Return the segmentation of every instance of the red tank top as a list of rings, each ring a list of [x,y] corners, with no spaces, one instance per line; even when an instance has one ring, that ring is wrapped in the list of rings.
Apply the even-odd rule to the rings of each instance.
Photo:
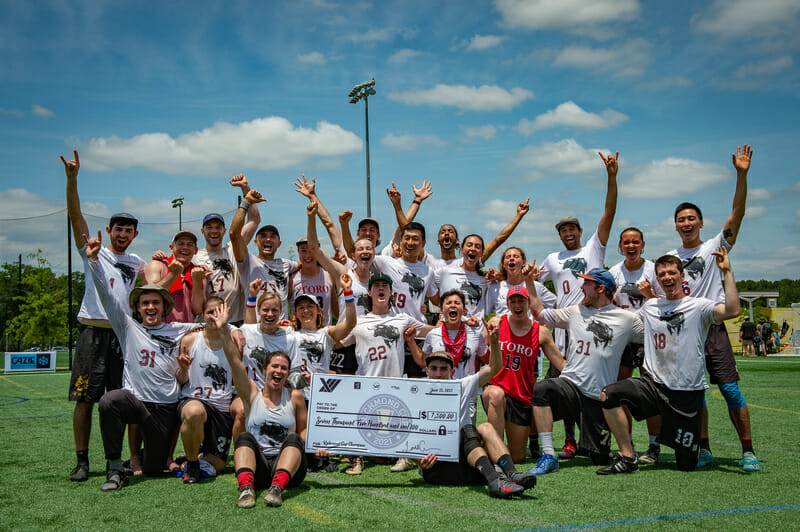
[[[517,336],[512,333],[508,321],[508,316],[504,315],[501,320],[499,328],[499,343],[501,348],[503,365],[501,371],[489,382],[505,390],[506,394],[528,405],[532,402],[537,360],[539,353],[539,324],[534,321],[530,331],[522,336]]]

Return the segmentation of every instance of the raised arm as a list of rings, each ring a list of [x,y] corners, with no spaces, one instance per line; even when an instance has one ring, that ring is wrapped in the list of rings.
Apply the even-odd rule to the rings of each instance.
[[[552,366],[561,371],[566,362],[562,354],[555,343],[553,336],[550,330],[543,326],[539,326],[539,345]]]
[[[502,368],[502,354],[498,338],[498,329],[494,328],[490,334],[490,355],[489,364],[481,368],[479,372],[479,386],[482,387],[486,385]]]
[[[307,205],[306,210],[308,219],[307,230],[307,239],[309,247],[320,266],[328,272],[332,279],[336,279],[347,272],[347,267],[334,260],[320,248],[316,226],[316,214],[319,204],[315,201]]]
[[[228,304],[222,302],[208,319],[212,319],[217,327],[219,327],[224,352],[232,371],[232,380],[238,394],[243,400],[245,408],[245,412],[248,413],[253,400],[259,391],[256,385],[250,380],[248,376],[241,358],[241,353],[239,349],[231,336],[227,323],[229,312]]]
[[[206,280],[213,273],[206,265],[195,265],[191,271],[192,286],[191,303],[191,308],[194,315],[198,316],[202,314],[206,295]]]
[[[524,203],[519,203],[517,207],[517,211],[511,222],[506,226],[489,242],[485,246],[481,259],[482,264],[486,264],[493,253],[508,239],[530,209],[529,204],[529,196]]]
[[[74,242],[78,249],[82,248],[85,242],[83,236],[90,234],[87,223],[81,212],[79,197],[77,189],[77,180],[80,164],[77,150],[73,150],[74,156],[74,160],[66,161],[62,154],[60,157],[64,165],[67,180],[66,195],[68,214],[72,228]]]
[[[246,304],[245,323],[248,324],[253,324],[259,322],[256,313],[256,308],[257,298],[260,288],[261,282],[261,278],[256,278],[249,283],[246,294],[247,300]]]
[[[299,177],[296,182],[296,191],[308,198],[310,203],[316,202],[317,206],[317,214],[328,232],[334,251],[339,250],[342,246],[342,235],[329,213],[315,192],[315,177],[309,184],[303,173],[302,180]]]
[[[260,213],[256,207],[255,209],[248,209],[247,212],[246,222],[241,231],[242,238],[246,244],[251,241],[261,222]],[[232,186],[241,188],[242,198],[247,197],[247,193],[251,190],[248,182],[245,176],[241,174],[232,177],[230,181]]]
[[[530,264],[525,265],[522,272],[530,298],[529,299],[530,309],[533,316],[535,319],[544,310],[544,306],[540,299],[536,289],[536,285],[535,281],[538,280],[541,268],[536,268],[536,259]]]
[[[243,261],[247,253],[247,246],[250,240],[246,240],[243,232],[245,217],[251,210],[258,209],[257,204],[266,201],[258,191],[250,189],[247,193],[244,199],[240,204],[232,221],[229,233],[235,257],[238,262]]]
[[[179,364],[179,368],[176,372],[176,378],[181,385],[186,384],[189,380],[189,369],[194,358],[189,356],[190,351],[197,334],[202,334],[202,332],[192,332],[182,336],[179,348],[179,354],[177,358]]]
[[[737,182],[733,202],[732,212],[723,227],[723,235],[728,243],[734,245],[745,213],[746,207],[747,185],[747,175],[750,167],[753,151],[749,145],[745,144],[743,149],[737,146],[737,154],[732,154],[733,164],[737,171]]]
[[[610,155],[606,158],[602,153],[598,152],[606,166],[608,179],[604,213],[598,224],[597,231],[598,238],[605,247],[608,240],[615,216],[618,195],[616,178],[618,170],[618,164],[619,152],[614,156]]]
[[[345,310],[345,320],[340,320],[336,325],[328,327],[328,333],[335,341],[340,341],[348,335],[356,325],[357,315],[354,296],[351,289],[352,285],[352,281],[347,273],[342,273],[339,278],[339,284],[342,288],[344,293],[346,305]]]
[[[351,210],[345,210],[338,214],[341,229],[342,241],[342,245],[345,251],[346,255],[352,258],[355,252],[355,246],[350,229],[349,223],[353,214]]]
[[[740,312],[739,298],[730,261],[728,252],[724,247],[720,247],[718,251],[713,253],[716,259],[717,265],[722,272],[725,297],[725,302],[715,305],[714,310],[714,319],[718,324],[727,319],[733,318],[738,316]]]
[[[146,284],[158,284],[168,290],[179,276],[183,273],[184,267],[177,259],[166,265],[159,260],[152,260],[146,267],[144,272]]]
[[[121,302],[110,293],[108,280],[98,259],[98,255],[99,251],[102,246],[101,231],[97,230],[97,238],[89,239],[87,234],[81,235],[81,240],[86,246],[86,254],[89,261],[91,276],[98,296],[113,330],[117,335],[121,345],[124,345],[125,337],[125,321],[128,316],[128,312]]]

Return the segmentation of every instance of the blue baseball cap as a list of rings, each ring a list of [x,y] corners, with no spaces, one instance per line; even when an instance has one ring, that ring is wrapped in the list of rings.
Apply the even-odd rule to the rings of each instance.
[[[594,281],[605,287],[608,291],[610,295],[613,294],[616,288],[616,282],[612,274],[603,268],[594,268],[585,274],[576,274],[580,277]]]
[[[216,220],[220,222],[224,226],[225,226],[225,222],[223,217],[221,214],[215,213],[209,213],[204,217],[202,222],[202,226],[205,226],[205,224],[211,221]]]

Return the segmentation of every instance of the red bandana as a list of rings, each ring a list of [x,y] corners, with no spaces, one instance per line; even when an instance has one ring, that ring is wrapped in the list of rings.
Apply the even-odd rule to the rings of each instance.
[[[466,326],[464,322],[462,322],[454,340],[451,341],[446,327],[443,323],[441,334],[446,351],[453,356],[454,367],[458,366],[463,355],[466,342]]]

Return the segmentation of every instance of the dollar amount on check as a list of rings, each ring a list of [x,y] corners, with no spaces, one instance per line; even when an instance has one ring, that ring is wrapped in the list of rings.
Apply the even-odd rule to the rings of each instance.
[[[429,454],[436,454],[440,461],[458,462],[459,432],[459,416],[461,383],[457,381],[326,375],[317,374],[312,377],[305,451],[312,453],[323,447],[334,454],[421,458]]]

